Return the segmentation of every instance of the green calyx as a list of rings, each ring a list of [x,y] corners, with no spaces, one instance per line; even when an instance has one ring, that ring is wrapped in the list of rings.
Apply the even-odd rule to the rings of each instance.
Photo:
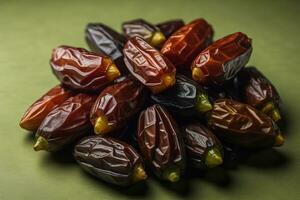
[[[48,142],[44,137],[40,136],[39,135],[34,145],[34,149],[35,151],[39,151],[43,150],[48,151]]]
[[[207,95],[202,93],[198,93],[196,97],[196,103],[195,108],[198,112],[202,113],[206,113],[206,112],[211,110],[213,107],[209,100]]]
[[[176,166],[166,169],[163,175],[163,179],[169,181],[173,183],[174,182],[176,182],[180,180],[180,171],[178,167]]]
[[[222,154],[221,153],[219,149],[217,148],[213,148],[211,149],[206,153],[205,162],[205,166],[208,168],[213,168],[222,164],[223,162]]]

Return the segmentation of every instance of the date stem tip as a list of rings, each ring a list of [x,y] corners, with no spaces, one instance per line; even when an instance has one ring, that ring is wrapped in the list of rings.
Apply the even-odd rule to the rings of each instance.
[[[168,177],[168,180],[171,182],[175,182],[179,181],[180,177],[179,177],[178,173],[174,172],[171,172]]]
[[[220,152],[217,148],[214,148],[210,149],[207,153],[205,160],[205,164],[208,168],[212,168],[222,164],[223,162],[222,156]]]
[[[48,141],[43,137],[39,136],[36,141],[33,148],[34,148],[35,151],[45,150],[48,151]]]
[[[169,75],[165,76],[163,79],[163,83],[166,89],[167,88],[168,88],[175,84],[175,78]]]
[[[121,74],[119,70],[115,64],[113,64],[109,66],[106,71],[106,76],[109,81],[112,81],[119,77]]]
[[[138,164],[140,165],[136,165],[133,172],[133,182],[139,182],[139,181],[147,179],[147,175],[142,165]]]
[[[283,145],[284,143],[284,138],[282,134],[280,133],[275,137],[275,141],[274,145],[275,147],[279,147]]]
[[[166,38],[162,32],[158,31],[154,33],[151,39],[150,44],[153,46],[157,47],[161,47],[166,40]]]
[[[101,116],[97,118],[94,126],[94,130],[95,134],[101,134],[106,133],[109,129],[108,121],[105,116]]]
[[[201,113],[205,113],[211,110],[213,107],[209,100],[207,95],[203,94],[201,94],[201,93],[197,95],[196,100],[196,104],[195,106],[196,110],[200,112]]]
[[[202,80],[204,75],[201,69],[197,67],[194,67],[192,70],[192,78],[197,81],[201,81]]]
[[[280,120],[281,118],[281,117],[280,113],[278,109],[274,109],[273,111],[272,109],[271,115],[272,119],[276,122]]]

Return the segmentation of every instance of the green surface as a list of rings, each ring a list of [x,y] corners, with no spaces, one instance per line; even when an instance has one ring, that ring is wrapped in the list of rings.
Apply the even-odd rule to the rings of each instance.
[[[299,3],[290,1],[225,1],[192,1],[122,1],[118,2],[108,1],[65,1],[8,1],[0,0],[0,84],[0,120],[0,200],[38,199],[42,200],[71,199],[99,199],[103,200],[142,199],[199,199],[212,200],[241,199],[271,200],[299,199],[300,167],[300,125],[298,121],[300,117],[300,96],[299,92],[300,80],[299,30],[300,18]],[[32,150],[32,139],[26,131],[21,130],[18,126],[19,119],[27,107],[57,82],[55,78],[51,73],[48,62],[52,48],[62,44],[86,47],[83,35],[85,24],[89,22],[103,22],[119,30],[121,21],[141,17],[153,22],[157,22],[172,18],[182,18],[187,22],[197,17],[204,17],[213,25],[216,33],[215,39],[238,30],[247,33],[253,40],[254,50],[249,64],[257,66],[261,70],[275,83],[283,98],[288,115],[286,128],[284,131],[287,136],[286,144],[283,148],[267,151],[253,156],[245,163],[240,165],[237,169],[224,172],[219,171],[219,177],[213,177],[211,173],[202,178],[195,178],[188,181],[188,187],[181,187],[173,190],[153,180],[149,181],[145,190],[135,193],[135,188],[124,190],[110,187],[86,175],[73,161],[61,156],[55,156],[45,153],[37,153]]]

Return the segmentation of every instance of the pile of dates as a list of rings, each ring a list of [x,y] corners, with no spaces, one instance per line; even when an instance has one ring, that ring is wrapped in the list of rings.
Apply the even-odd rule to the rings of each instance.
[[[84,170],[104,181],[117,185],[126,186],[145,180],[150,173],[162,181],[175,182],[184,178],[188,168],[203,170],[222,165],[239,151],[245,150],[257,153],[262,149],[283,146],[284,139],[277,124],[281,119],[281,100],[273,84],[255,67],[245,67],[252,53],[252,41],[245,33],[237,32],[216,40],[213,39],[214,31],[211,25],[204,19],[200,18],[186,24],[181,20],[171,20],[154,25],[142,19],[123,22],[122,27],[122,34],[101,23],[93,23],[86,25],[85,38],[90,50],[68,46],[59,46],[53,50],[50,60],[51,69],[60,82],[28,108],[20,122],[21,127],[36,134],[34,147],[36,151],[44,150],[49,152],[64,151],[68,145],[74,148],[74,158]]]

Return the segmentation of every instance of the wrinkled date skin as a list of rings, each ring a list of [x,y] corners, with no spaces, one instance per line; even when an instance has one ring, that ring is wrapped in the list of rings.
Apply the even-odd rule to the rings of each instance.
[[[184,26],[171,35],[165,43],[161,50],[162,54],[166,56],[177,68],[188,69],[191,63],[196,56],[209,45],[211,44],[213,35],[213,30],[211,26],[203,19],[197,19]]]
[[[145,160],[153,170],[156,176],[163,180],[167,180],[173,182],[177,182],[184,173],[185,165],[185,151],[182,136],[178,128],[176,123],[167,111],[160,105],[156,104],[141,112],[138,123],[137,139],[139,146],[141,152]]]
[[[73,95],[73,93],[59,85],[57,85],[51,89],[29,107],[23,116],[20,122],[20,126],[25,129],[29,131],[36,131],[40,125],[41,123],[48,114],[50,112],[56,107],[63,103],[66,100]]]
[[[279,111],[281,103],[281,99],[277,91],[271,82],[258,70],[254,67],[247,67],[242,70],[235,79],[234,83],[237,89],[241,94],[242,101],[262,111],[266,114],[270,116],[274,121],[278,121],[281,117]]]
[[[140,37],[142,38],[150,44],[155,47],[161,47],[163,43],[164,43],[166,39],[162,32],[160,32],[159,28],[142,19],[136,19],[131,21],[125,22],[122,25],[122,29],[125,36],[129,39],[135,37]]]
[[[277,146],[281,146],[283,143],[283,139],[281,134],[278,128],[271,118],[263,113],[248,105],[233,100],[227,99],[221,99],[214,102],[214,107],[211,113],[208,117],[208,125],[218,137],[226,142],[239,145],[243,147],[250,148],[259,148]]]
[[[184,24],[183,20],[179,19],[174,19],[176,20],[171,20],[160,23],[156,25],[165,36],[167,38],[168,38],[175,32],[179,29],[184,26]]]
[[[127,67],[131,74],[143,84],[149,88],[153,93],[158,93],[163,91],[175,84],[175,79],[176,69],[172,63],[161,54],[161,53],[151,46],[141,38],[135,37],[129,40],[126,44],[123,51],[124,53],[124,60]]]
[[[118,67],[122,67],[124,66],[123,55],[123,49],[125,44],[127,40],[125,37],[109,27],[101,23],[91,23],[86,26],[85,33],[85,35],[86,41],[92,51],[103,54],[111,58]],[[124,71],[123,69],[122,72]]]
[[[98,136],[91,136],[83,139],[75,146],[74,151],[74,156],[76,160],[83,169],[94,176],[102,180],[113,184],[122,186],[126,186],[130,185],[147,177],[143,169],[143,162],[139,154],[129,145],[123,142],[110,138],[105,138]]]
[[[218,40],[201,52],[194,60],[191,66],[193,79],[200,83],[204,85],[213,84],[222,84],[226,81],[232,79],[247,63],[250,58],[252,52],[252,48],[251,39],[241,32],[237,32]]]
[[[87,134],[91,131],[91,124],[89,120],[90,111],[92,106],[95,101],[97,96],[88,94],[79,93],[73,97],[71,97],[62,104],[50,112],[45,118],[41,124],[36,134],[37,140],[34,149],[38,151],[39,150],[46,150],[51,152],[59,150],[66,146],[66,145]]]
[[[144,104],[146,92],[144,86],[135,80],[127,78],[121,82],[113,85],[109,86],[102,91],[98,97],[92,108],[90,117],[91,121],[94,126],[95,133],[103,135],[123,127],[126,123],[129,120],[141,110]]]
[[[222,146],[220,142],[216,136],[208,129],[205,126],[198,122],[193,121],[188,123],[183,126],[183,136],[185,143],[187,154],[192,166],[198,168],[214,167],[222,164]]]
[[[111,59],[105,56],[95,53],[90,52],[82,48],[78,48],[65,46],[61,46],[53,50],[52,57],[50,62],[53,72],[62,84],[72,89],[87,92],[94,91],[98,91],[108,84],[110,82],[120,76],[120,72]]]
[[[160,104],[166,107],[170,111],[175,114],[179,114],[182,116],[191,116],[197,113],[203,114],[213,108],[209,101],[207,95],[201,87],[194,81],[188,78],[183,75],[176,75],[176,81],[175,85],[171,88],[161,93],[157,94],[151,94],[151,98],[154,103]]]

